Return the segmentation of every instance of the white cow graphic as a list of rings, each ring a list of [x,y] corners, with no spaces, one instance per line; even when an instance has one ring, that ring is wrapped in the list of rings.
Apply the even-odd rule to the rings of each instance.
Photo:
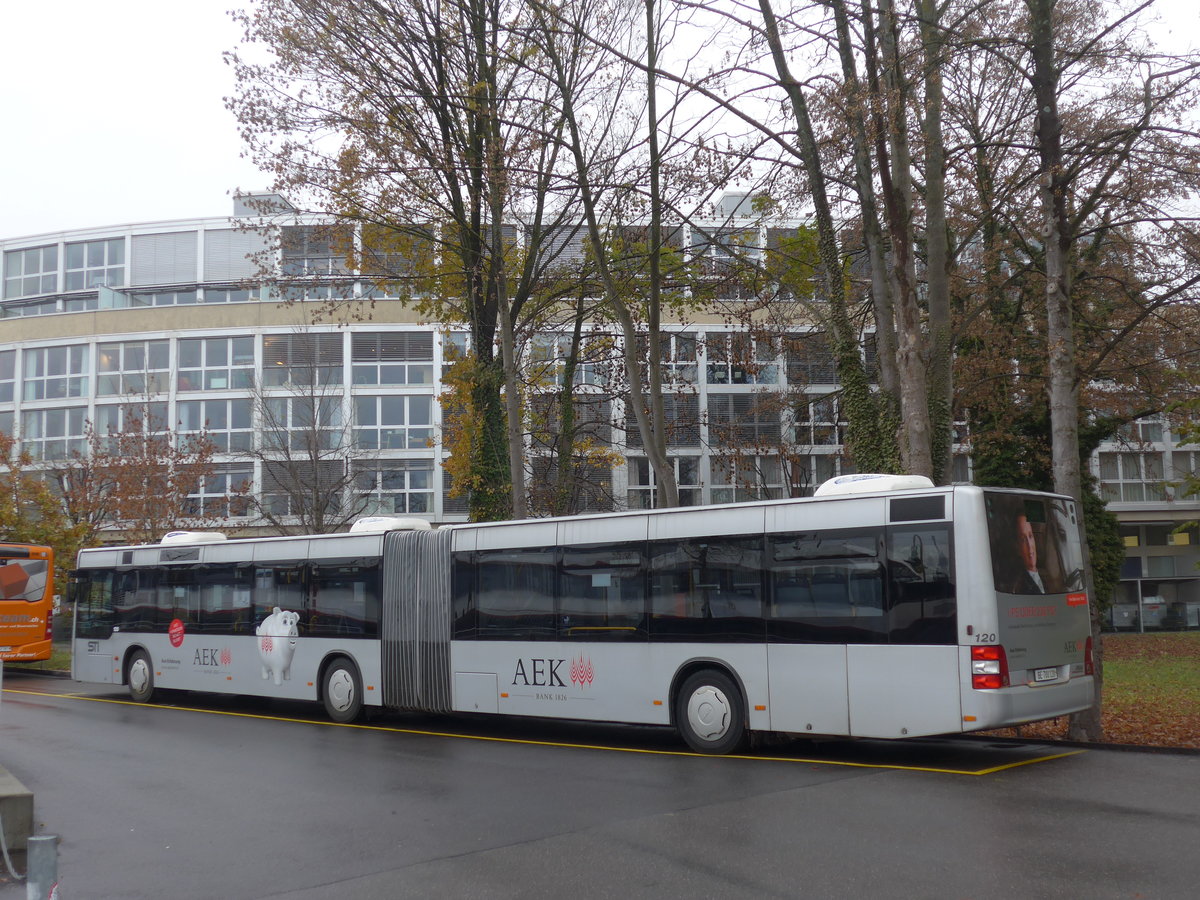
[[[276,606],[273,611],[256,629],[259,641],[259,651],[263,664],[262,679],[273,678],[274,684],[278,686],[286,679],[290,679],[290,667],[297,644],[299,614],[292,611],[284,611]]]

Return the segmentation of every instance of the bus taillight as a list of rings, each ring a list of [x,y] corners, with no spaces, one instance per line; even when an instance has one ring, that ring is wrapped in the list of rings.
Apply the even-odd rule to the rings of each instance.
[[[44,640],[48,641],[52,640],[53,634],[53,608],[48,608],[45,618],[45,627]]]
[[[1001,645],[987,645],[971,647],[972,669],[972,688],[977,689],[996,689],[1009,686],[1009,673],[1005,651]]]
[[[1084,675],[1094,675],[1093,640],[1092,636],[1089,635],[1085,644]]]

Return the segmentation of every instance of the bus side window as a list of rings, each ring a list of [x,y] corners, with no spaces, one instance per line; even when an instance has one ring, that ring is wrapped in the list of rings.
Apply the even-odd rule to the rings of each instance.
[[[452,570],[453,635],[455,639],[474,639],[477,635],[477,621],[478,615],[475,600],[475,571],[473,553],[455,553],[453,557]]]
[[[956,607],[955,587],[953,582],[950,528],[948,522],[915,526],[891,526],[888,530],[888,571],[892,642],[900,644],[951,644],[957,642]]]
[[[114,607],[115,623],[123,632],[142,633],[154,631],[157,617],[156,570],[152,569],[127,570],[117,575],[114,592]]]
[[[284,611],[296,612],[300,617],[300,633],[306,633],[308,610],[305,564],[299,561],[290,561],[261,566],[254,569],[253,614],[253,625],[251,632],[278,608]]]
[[[555,550],[540,548],[518,548],[518,549],[478,551],[476,555],[478,575],[476,602],[478,613],[478,637],[486,639],[512,640],[521,639],[552,639],[556,636],[555,613]]]
[[[849,643],[886,643],[888,639],[888,620],[885,614],[883,568],[880,561],[881,534],[874,530],[843,530],[768,535],[767,556],[771,590],[768,621],[768,639],[777,642]]]
[[[650,544],[650,632],[658,640],[688,640],[700,636],[719,641],[762,641],[764,633],[762,599],[762,537],[717,537],[704,539],[655,541]]]
[[[379,560],[355,559],[314,562],[310,573],[313,591],[309,631],[313,635],[373,636],[378,634],[380,569]]]
[[[107,639],[111,636],[115,621],[112,597],[112,581],[116,573],[112,572],[91,570],[83,573],[79,579],[71,584],[77,611],[76,632],[78,637]]]
[[[645,565],[641,546],[617,546],[596,545],[563,548],[559,581],[558,634],[560,639],[589,640],[618,640],[645,639]]]

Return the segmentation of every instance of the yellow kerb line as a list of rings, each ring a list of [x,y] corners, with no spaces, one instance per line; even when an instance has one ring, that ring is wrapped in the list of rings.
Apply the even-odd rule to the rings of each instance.
[[[139,703],[132,701],[81,695],[5,689],[4,693],[69,699],[129,706],[331,727],[336,727],[402,734],[543,747],[592,750],[662,756],[692,757],[710,759],[733,759],[750,761],[833,766],[972,776],[983,776],[1010,769],[1086,753],[1085,748],[976,770],[853,762],[811,758],[775,757],[731,754],[719,757],[687,751],[628,748],[505,737],[497,737],[363,724],[334,722],[192,707]]]

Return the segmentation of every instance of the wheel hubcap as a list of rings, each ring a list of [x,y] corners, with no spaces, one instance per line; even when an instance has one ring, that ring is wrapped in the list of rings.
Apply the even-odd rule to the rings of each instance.
[[[727,697],[722,691],[710,685],[706,685],[697,689],[690,697],[687,710],[689,723],[694,733],[705,740],[716,741],[726,734],[730,727],[732,710]]]
[[[354,701],[354,685],[352,676],[343,669],[339,669],[330,676],[328,687],[328,695],[331,703],[338,711],[344,711],[350,708]]]
[[[146,689],[149,679],[149,670],[145,660],[139,659],[132,664],[130,671],[130,683],[132,687],[136,692],[141,693]]]

